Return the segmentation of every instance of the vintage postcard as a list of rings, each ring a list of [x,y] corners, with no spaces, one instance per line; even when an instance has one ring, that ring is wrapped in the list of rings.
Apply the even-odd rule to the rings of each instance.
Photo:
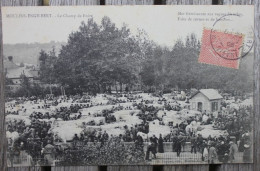
[[[6,112],[6,134],[8,142],[8,166],[29,166],[102,165],[145,165],[235,163],[252,163],[253,137],[252,133],[253,111],[253,69],[254,57],[253,52],[254,10],[253,6],[88,6],[84,7],[2,7],[4,53]]]

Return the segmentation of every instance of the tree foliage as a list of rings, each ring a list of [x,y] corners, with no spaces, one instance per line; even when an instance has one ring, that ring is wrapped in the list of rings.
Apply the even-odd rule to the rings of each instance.
[[[53,48],[50,52],[46,53],[45,51],[41,50],[39,55],[40,67],[40,71],[39,75],[42,82],[45,83],[51,84],[55,82],[56,79],[54,77],[54,72],[53,67],[54,69],[54,64],[56,63],[57,59],[55,52],[55,47],[53,47]]]
[[[149,91],[162,91],[171,90],[174,88],[184,89],[197,88],[212,88],[221,89],[226,91],[239,92],[251,91],[253,83],[251,61],[253,61],[250,57],[241,59],[240,63],[241,67],[239,70],[204,64],[198,62],[200,47],[200,42],[194,33],[190,34],[183,40],[179,39],[172,45],[172,49],[160,46],[151,40],[144,30],[139,30],[137,35],[132,35],[127,26],[118,27],[107,17],[103,17],[101,24],[97,24],[93,19],[89,19],[86,23],[82,22],[78,30],[69,35],[67,44],[62,47],[57,58],[54,50],[48,53],[41,51],[40,54],[40,77],[42,82],[49,83],[57,83],[65,87],[66,93],[71,94],[87,92],[95,94],[105,92],[109,92],[112,86],[116,87],[119,85],[122,92],[122,85],[129,87],[136,85],[141,85],[142,90]]]
[[[172,50],[169,50],[158,47],[153,56],[146,59],[145,64],[142,71],[143,83],[146,85],[154,86],[160,90],[164,90],[168,88],[173,88],[186,89],[195,88],[199,89],[204,88],[211,88],[220,89],[224,91],[234,92],[239,93],[244,92],[248,92],[252,91],[253,87],[253,69],[252,71],[253,62],[252,64],[253,59],[250,55],[240,60],[240,69],[233,69],[211,65],[199,63],[198,60],[200,48],[200,41],[198,41],[195,34],[191,34],[186,37],[185,42],[180,39],[176,41],[174,45]]]
[[[113,138],[113,141],[106,142],[103,146],[99,146],[101,145],[97,143],[92,144],[88,144],[88,148],[78,147],[74,148],[76,149],[69,149],[65,151],[61,154],[62,158],[62,162],[57,163],[57,165],[88,165],[92,164],[93,165],[114,164],[121,165],[126,163],[131,164],[139,164],[144,162],[144,154],[143,150],[136,148],[135,144],[125,144],[119,140],[114,140]]]
[[[82,22],[79,30],[70,34],[67,44],[62,47],[58,60],[54,68],[55,68],[56,79],[64,85],[77,92],[81,92],[86,91],[95,93],[107,91],[108,87],[115,84],[131,84],[133,80],[135,80],[136,75],[135,70],[134,60],[137,56],[137,50],[135,40],[130,34],[129,29],[125,26],[118,28],[111,21],[108,17],[104,17],[100,26],[92,20],[94,19],[89,19],[87,23]]]

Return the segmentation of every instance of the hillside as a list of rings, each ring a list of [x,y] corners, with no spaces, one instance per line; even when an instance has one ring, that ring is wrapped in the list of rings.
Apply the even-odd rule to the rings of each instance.
[[[55,47],[56,52],[58,55],[60,48],[66,43],[64,42],[55,42],[53,41],[49,43],[42,43],[44,44],[38,43],[34,43],[28,44],[24,43],[20,44],[4,44],[3,47],[3,52],[5,57],[12,56],[13,56],[14,62],[17,63],[22,63],[20,62],[31,64],[37,64],[39,54],[40,50],[43,50],[47,52],[51,50],[53,46],[54,47]]]

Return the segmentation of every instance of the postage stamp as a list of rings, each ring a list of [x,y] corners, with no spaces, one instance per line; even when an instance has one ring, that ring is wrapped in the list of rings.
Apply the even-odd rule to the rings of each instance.
[[[226,67],[238,69],[239,67],[239,58],[240,54],[241,54],[244,35],[242,34],[236,34],[208,29],[204,28],[203,32],[201,49],[200,54],[198,61],[201,63],[211,64],[214,65]]]
[[[216,19],[211,28],[203,28],[202,40],[202,44],[200,54],[198,61],[201,63],[205,63],[219,66],[238,69],[239,68],[240,60],[248,55],[253,49],[254,42],[253,35],[253,26],[250,24],[245,24],[247,20],[245,16],[239,13],[230,13],[222,16]]]

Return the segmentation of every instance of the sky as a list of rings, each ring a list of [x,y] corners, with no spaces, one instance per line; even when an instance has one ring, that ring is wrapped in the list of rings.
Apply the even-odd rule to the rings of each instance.
[[[201,39],[203,28],[211,28],[215,27],[219,30],[225,30],[227,29],[233,32],[241,32],[247,36],[254,26],[253,17],[254,11],[253,6],[92,6],[62,7],[3,7],[2,11],[3,23],[3,40],[4,44],[28,43],[47,43],[53,41],[66,42],[69,34],[73,31],[77,31],[82,21],[87,21],[91,16],[98,24],[104,16],[108,16],[116,25],[117,27],[121,27],[125,23],[131,29],[132,34],[136,34],[138,28],[146,31],[150,39],[162,46],[172,47],[177,39],[183,39],[189,34],[194,33]],[[214,26],[215,20],[228,13],[239,13],[240,17],[230,17],[228,22],[218,22]],[[210,21],[205,21],[207,19]]]

